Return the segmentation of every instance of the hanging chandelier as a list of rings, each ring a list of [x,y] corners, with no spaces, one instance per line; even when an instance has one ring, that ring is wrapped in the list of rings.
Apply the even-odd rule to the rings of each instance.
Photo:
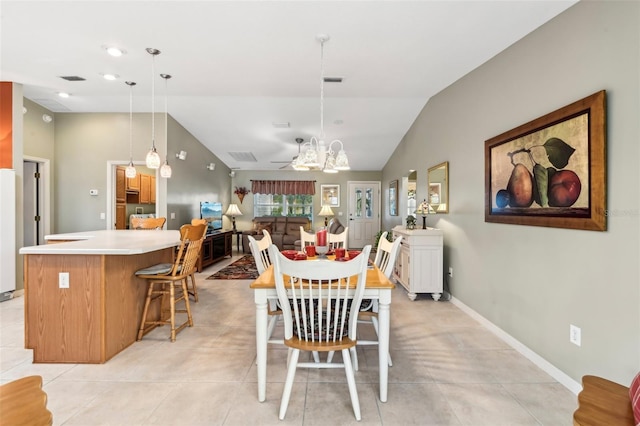
[[[133,142],[132,134],[133,124],[133,87],[137,83],[130,81],[124,82],[130,87],[129,106],[130,111],[129,116],[129,139],[130,157],[130,161],[125,171],[125,176],[128,178],[135,178],[137,172],[132,160]]]
[[[168,151],[168,97],[167,82],[172,76],[168,74],[159,74],[165,81],[165,132],[166,142],[165,144]],[[166,178],[170,178],[172,174],[172,170],[168,162],[167,156],[165,156],[165,160],[164,164],[160,167],[160,173],[161,177]]]
[[[303,151],[292,164],[293,170],[321,170],[326,173],[336,173],[341,170],[349,170],[350,168],[347,156],[344,150],[343,143],[339,139],[334,140],[326,147],[324,140],[325,135],[324,132],[324,43],[331,38],[325,34],[320,34],[315,37],[320,43],[321,49],[320,66],[320,131],[318,139],[314,135],[303,147]],[[339,143],[339,149],[337,152],[332,148]]]
[[[159,169],[161,160],[155,146],[155,57],[161,53],[158,49],[150,48],[145,49],[152,57],[152,96],[151,94],[152,102],[151,112],[152,124],[152,146],[146,156],[146,167],[153,169]]]

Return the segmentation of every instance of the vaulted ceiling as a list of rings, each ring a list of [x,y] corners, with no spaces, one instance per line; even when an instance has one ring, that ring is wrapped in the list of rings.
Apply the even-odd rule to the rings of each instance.
[[[229,167],[250,170],[279,169],[299,151],[295,139],[318,136],[320,129],[320,45],[315,36],[322,33],[331,37],[324,47],[324,77],[342,77],[342,83],[324,83],[324,128],[327,140],[342,139],[353,170],[381,170],[428,99],[576,2],[576,1],[97,1],[5,1],[0,2],[1,23],[0,80],[24,84],[24,96],[55,112],[129,112],[129,89],[124,80],[135,80],[134,112],[151,111],[151,56],[144,50],[150,46],[163,52],[155,58],[156,75],[167,73],[173,76],[167,85],[169,113]],[[164,110],[164,82],[156,76],[156,112]],[[257,162],[235,161],[229,152],[252,152]],[[119,58],[110,57],[103,48],[114,44],[127,51]],[[81,76],[85,81],[65,81],[61,76]],[[110,82],[101,76],[110,72],[120,77]],[[58,98],[57,92],[70,92],[70,98]]]

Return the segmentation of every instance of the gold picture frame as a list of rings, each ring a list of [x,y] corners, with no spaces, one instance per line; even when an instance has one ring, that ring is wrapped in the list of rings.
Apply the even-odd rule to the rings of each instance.
[[[605,108],[606,92],[603,90],[497,136],[485,141],[485,222],[490,222],[601,231],[606,231],[606,119]]]

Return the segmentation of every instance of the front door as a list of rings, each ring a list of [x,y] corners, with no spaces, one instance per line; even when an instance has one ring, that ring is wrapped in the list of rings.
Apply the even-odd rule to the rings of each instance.
[[[375,241],[375,237],[380,229],[380,182],[372,181],[348,182],[348,211],[349,217],[348,228],[348,240],[349,248],[361,248],[368,244],[374,245]]]

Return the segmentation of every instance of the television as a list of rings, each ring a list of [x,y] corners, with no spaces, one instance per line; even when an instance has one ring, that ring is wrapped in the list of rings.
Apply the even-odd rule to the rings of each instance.
[[[222,229],[222,203],[218,202],[210,202],[204,201],[200,203],[200,217],[207,220],[208,224],[208,232],[210,232]]]

